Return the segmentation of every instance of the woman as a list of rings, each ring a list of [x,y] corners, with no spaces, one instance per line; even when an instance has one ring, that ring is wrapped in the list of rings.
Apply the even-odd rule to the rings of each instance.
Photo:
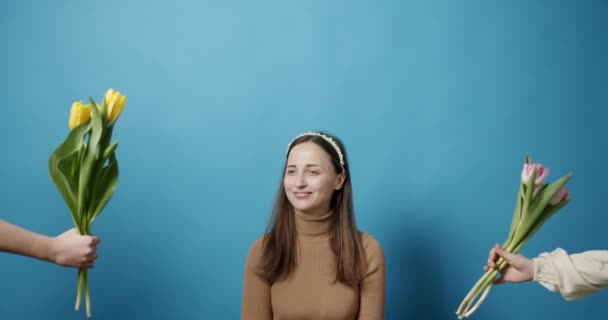
[[[501,278],[497,279],[494,283],[536,281],[549,290],[560,293],[565,300],[572,300],[582,298],[608,287],[608,250],[592,250],[569,255],[565,250],[558,248],[550,253],[543,253],[531,260],[520,254],[513,254],[503,250],[498,244],[490,250],[487,265],[483,267],[485,271],[496,267],[496,262],[500,256],[509,264],[503,271]]]
[[[385,299],[385,268],[383,251],[378,241],[370,235],[358,231],[355,222],[349,164],[344,147],[340,140],[326,133],[309,132],[297,136],[288,146],[286,163],[267,232],[252,245],[248,255],[245,270],[241,318],[250,320],[287,319],[383,319]]]

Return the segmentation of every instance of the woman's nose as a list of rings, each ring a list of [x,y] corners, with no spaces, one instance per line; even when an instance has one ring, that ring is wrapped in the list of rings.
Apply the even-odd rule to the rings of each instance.
[[[306,186],[307,182],[306,183],[306,178],[304,173],[299,173],[296,179],[296,186],[301,188],[302,187]]]

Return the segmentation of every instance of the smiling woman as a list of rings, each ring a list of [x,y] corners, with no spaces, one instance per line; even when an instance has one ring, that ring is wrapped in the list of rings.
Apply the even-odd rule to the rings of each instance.
[[[339,139],[326,133],[308,132],[298,136],[288,145],[287,158],[268,231],[252,245],[248,255],[245,271],[241,319],[299,319],[303,318],[324,319],[383,319],[385,299],[385,271],[383,251],[378,241],[370,235],[358,231],[355,221],[349,168],[345,149]]]

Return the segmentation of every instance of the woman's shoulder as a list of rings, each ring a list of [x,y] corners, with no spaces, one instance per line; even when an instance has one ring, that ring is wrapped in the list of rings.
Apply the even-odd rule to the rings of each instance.
[[[249,251],[249,255],[261,255],[263,251],[264,241],[265,236],[263,235],[261,236],[259,236],[250,246]]]
[[[360,232],[362,241],[365,247],[373,247],[380,248],[381,250],[381,245],[380,243],[375,237],[368,233],[361,231]]]
[[[262,257],[264,254],[264,236],[261,236],[253,242],[249,248],[249,252],[247,254],[247,261],[246,263],[247,267],[251,268],[256,271],[259,271],[262,265]]]
[[[383,249],[379,241],[374,237],[370,234],[361,231],[361,236],[362,240],[365,259],[365,263],[367,267],[366,274],[372,274],[380,270],[384,269],[385,262],[385,258]]]
[[[373,236],[370,234],[365,232],[361,232],[361,237],[364,249],[366,253],[379,253],[383,254],[383,250],[381,245],[379,241]]]

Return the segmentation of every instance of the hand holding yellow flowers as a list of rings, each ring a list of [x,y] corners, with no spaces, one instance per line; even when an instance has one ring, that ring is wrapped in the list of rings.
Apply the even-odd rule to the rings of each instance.
[[[72,104],[69,120],[69,126],[71,130],[66,139],[51,155],[49,161],[49,173],[54,183],[60,192],[70,210],[75,226],[80,234],[85,235],[90,233],[91,224],[101,212],[112,196],[118,181],[118,164],[115,153],[118,142],[110,143],[114,125],[121,113],[126,103],[126,97],[117,91],[110,89],[106,92],[101,106],[91,99],[89,104],[85,105],[81,100]],[[84,285],[87,318],[91,316],[89,287],[88,282],[87,269],[81,268],[78,272],[76,308],[78,311],[81,301],[81,293]]]

